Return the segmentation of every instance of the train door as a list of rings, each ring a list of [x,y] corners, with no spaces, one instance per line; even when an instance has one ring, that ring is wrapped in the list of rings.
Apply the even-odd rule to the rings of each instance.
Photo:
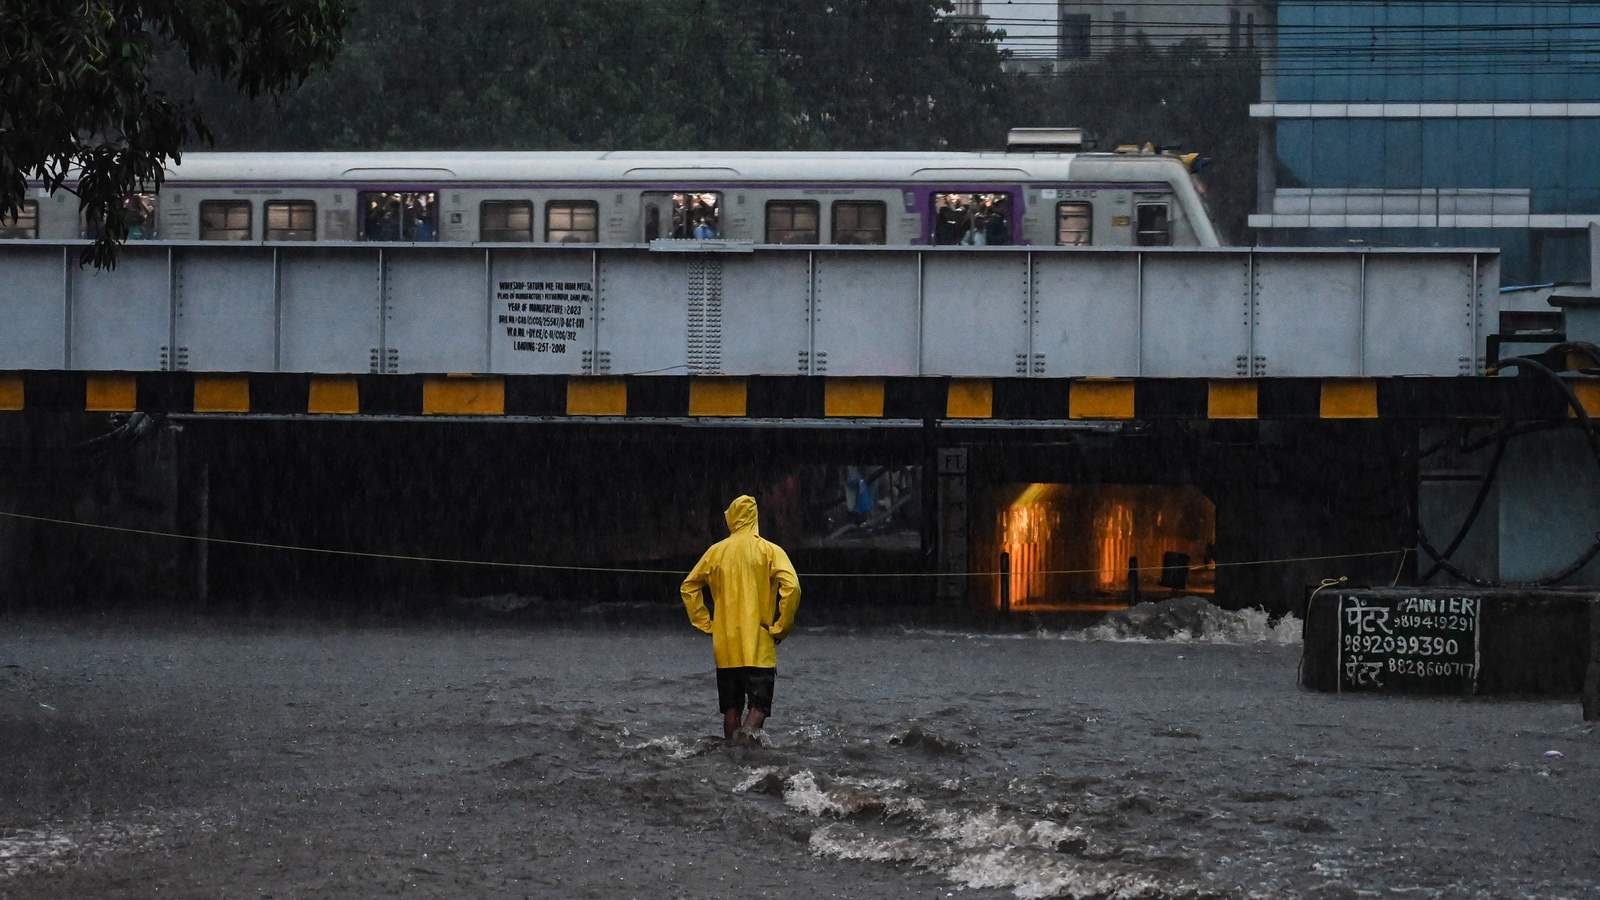
[[[1012,194],[1007,192],[976,192],[942,191],[933,193],[930,207],[933,214],[931,241],[934,245],[958,245],[979,246],[1012,244],[1014,231]]]
[[[661,238],[672,237],[672,194],[660,192],[645,192],[642,197],[641,216],[641,231],[643,241],[647,243]]]
[[[366,241],[404,242],[430,242],[438,240],[437,192],[416,190],[397,190],[393,191],[363,191],[358,194],[359,207],[362,211],[359,239]]]
[[[1159,194],[1135,194],[1135,242],[1137,246],[1170,246],[1173,242],[1169,198]]]
[[[682,239],[714,239],[722,236],[722,193],[713,191],[691,192],[651,192],[642,193],[640,232],[645,243],[661,238]]]

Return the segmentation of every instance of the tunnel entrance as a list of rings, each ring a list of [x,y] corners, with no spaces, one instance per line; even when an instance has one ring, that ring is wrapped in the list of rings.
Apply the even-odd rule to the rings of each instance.
[[[1134,600],[1193,594],[1211,596],[1215,590],[1216,505],[1196,486],[1148,485],[1093,485],[1033,483],[1003,485],[996,497],[991,571],[1001,571],[1001,553],[1009,555],[1009,602],[1011,611],[1105,610],[1126,607]],[[987,600],[994,608],[1002,608],[1002,578],[995,578]]]

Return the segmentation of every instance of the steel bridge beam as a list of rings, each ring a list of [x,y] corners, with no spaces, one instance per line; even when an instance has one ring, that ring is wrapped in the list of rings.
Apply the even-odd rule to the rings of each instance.
[[[116,271],[84,270],[77,261],[82,242],[0,241],[0,370],[259,372],[322,374],[672,375],[1011,378],[1346,378],[1483,374],[1483,339],[1497,310],[1498,254],[1491,250],[1308,249],[783,247],[673,242],[675,252],[633,246],[134,243],[126,246]]]

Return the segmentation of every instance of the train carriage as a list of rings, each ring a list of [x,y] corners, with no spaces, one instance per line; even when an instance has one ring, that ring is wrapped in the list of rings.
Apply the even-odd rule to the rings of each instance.
[[[578,243],[621,245],[695,239],[790,245],[1113,246],[1218,246],[1219,240],[1183,158],[1152,152],[1083,153],[1046,150],[967,153],[827,152],[564,152],[190,153],[168,170],[162,190],[128,197],[131,240],[247,242]],[[48,197],[38,187],[15,221],[0,224],[0,238],[61,240],[89,237],[69,193]]]

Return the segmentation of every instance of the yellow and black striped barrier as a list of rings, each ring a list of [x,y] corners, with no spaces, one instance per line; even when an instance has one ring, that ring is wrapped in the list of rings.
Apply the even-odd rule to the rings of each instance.
[[[286,373],[97,372],[40,370],[0,373],[0,411],[24,410],[278,416],[402,416],[693,419],[895,419],[963,421],[1362,419],[1553,418],[1570,414],[1561,395],[1536,379],[1495,377],[1178,379],[747,376],[373,375],[317,375]],[[1600,415],[1600,378],[1574,377],[1568,380],[1590,416]]]

